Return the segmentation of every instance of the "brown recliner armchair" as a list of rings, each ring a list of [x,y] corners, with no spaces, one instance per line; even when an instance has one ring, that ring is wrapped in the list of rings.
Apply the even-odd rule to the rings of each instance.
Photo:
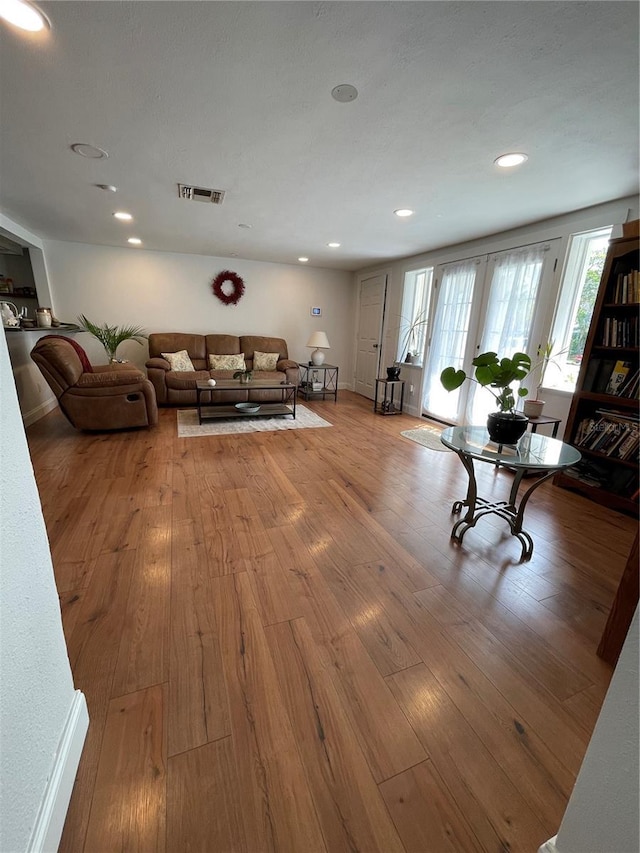
[[[141,371],[130,365],[113,364],[100,366],[91,365],[82,347],[71,339],[54,335],[41,338],[34,347],[30,354],[57,398],[60,408],[71,424],[77,429],[99,431],[151,426],[157,424],[158,414],[155,392],[152,384]]]

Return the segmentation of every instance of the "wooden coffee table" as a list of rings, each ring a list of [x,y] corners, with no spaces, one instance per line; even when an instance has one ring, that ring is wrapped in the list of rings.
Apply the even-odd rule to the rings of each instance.
[[[295,420],[296,412],[297,386],[288,382],[268,381],[253,381],[241,383],[237,380],[216,380],[216,386],[211,386],[205,381],[197,381],[196,386],[198,421],[200,425],[205,420],[227,418],[260,417],[280,416],[291,415]],[[277,402],[254,402],[259,408],[256,412],[243,411],[237,408],[235,404],[211,401],[211,392],[222,391],[249,391],[252,390],[278,390],[282,392],[282,400]]]

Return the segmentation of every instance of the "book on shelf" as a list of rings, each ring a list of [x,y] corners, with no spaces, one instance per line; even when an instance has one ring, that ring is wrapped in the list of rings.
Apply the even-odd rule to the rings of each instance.
[[[602,488],[626,498],[634,500],[637,492],[637,476],[635,472],[620,466],[614,467],[606,461],[582,458],[575,466],[564,470],[563,474],[568,477],[579,481],[593,488]]]
[[[596,409],[596,414],[612,419],[619,422],[640,423],[640,413],[632,410],[625,410],[602,408]]]
[[[632,304],[640,302],[640,283],[638,270],[632,270],[626,273],[621,273],[617,275],[612,302],[616,304]]]
[[[604,316],[602,327],[601,345],[607,347],[637,347],[639,343],[638,332],[638,317],[636,316],[621,318],[610,316]]]
[[[631,368],[631,363],[627,361],[617,360],[610,375],[608,383],[605,390],[605,394],[617,395],[625,380]]]
[[[574,439],[575,446],[591,452],[627,461],[634,457],[640,446],[640,425],[638,421],[638,416],[634,413],[622,413],[612,410],[600,410],[595,411],[595,416],[586,417],[582,419],[577,428]]]
[[[622,384],[616,392],[616,396],[631,398],[638,398],[640,386],[640,368],[638,368],[634,371],[630,371]]]

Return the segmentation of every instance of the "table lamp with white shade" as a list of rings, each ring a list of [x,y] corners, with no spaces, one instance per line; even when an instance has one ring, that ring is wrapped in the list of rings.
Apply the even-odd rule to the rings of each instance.
[[[324,349],[329,349],[330,345],[326,333],[323,331],[314,331],[311,335],[307,343],[307,347],[315,348],[311,355],[311,363],[316,366],[321,366],[325,360],[325,356]]]

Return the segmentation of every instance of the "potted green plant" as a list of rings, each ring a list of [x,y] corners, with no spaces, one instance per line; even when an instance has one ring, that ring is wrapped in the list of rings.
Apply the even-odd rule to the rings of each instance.
[[[402,364],[413,364],[417,355],[418,330],[423,326],[427,325],[428,318],[425,312],[421,312],[411,321],[404,317],[400,318],[404,324],[404,329],[399,350],[401,354],[400,360],[391,367],[387,367],[387,376],[389,380],[398,380]]]
[[[243,370],[237,370],[233,375],[233,379],[239,379],[241,384],[245,384],[251,381],[253,377],[253,371],[249,369]]]
[[[495,352],[485,352],[473,359],[472,364],[475,368],[474,376],[467,376],[464,370],[447,367],[442,371],[440,379],[443,386],[449,392],[459,388],[467,378],[486,388],[496,400],[498,411],[490,414],[487,423],[487,429],[492,440],[502,444],[515,444],[524,433],[528,422],[527,416],[515,411],[516,399],[527,395],[529,390],[521,386],[515,390],[513,386],[523,380],[531,370],[531,359],[526,353],[515,352],[512,357],[499,358]]]
[[[413,361],[418,354],[417,347],[419,336],[419,330],[428,323],[428,317],[424,311],[418,314],[411,322],[406,321],[405,331],[402,340],[401,353],[402,351],[401,363],[413,363]]]
[[[133,340],[141,344],[147,337],[142,328],[137,326],[111,326],[107,324],[98,325],[89,320],[85,315],[78,316],[78,322],[82,330],[92,334],[103,346],[108,356],[109,361],[113,362],[117,361],[116,353],[120,344],[127,340]]]
[[[542,413],[545,404],[544,400],[540,399],[540,392],[544,382],[545,374],[549,364],[554,363],[557,367],[561,366],[555,361],[557,357],[567,352],[567,348],[554,355],[553,351],[555,343],[552,339],[544,344],[540,344],[537,351],[537,355],[539,360],[530,370],[533,375],[539,367],[540,370],[534,398],[526,400],[524,404],[524,414],[530,417],[539,417]]]

